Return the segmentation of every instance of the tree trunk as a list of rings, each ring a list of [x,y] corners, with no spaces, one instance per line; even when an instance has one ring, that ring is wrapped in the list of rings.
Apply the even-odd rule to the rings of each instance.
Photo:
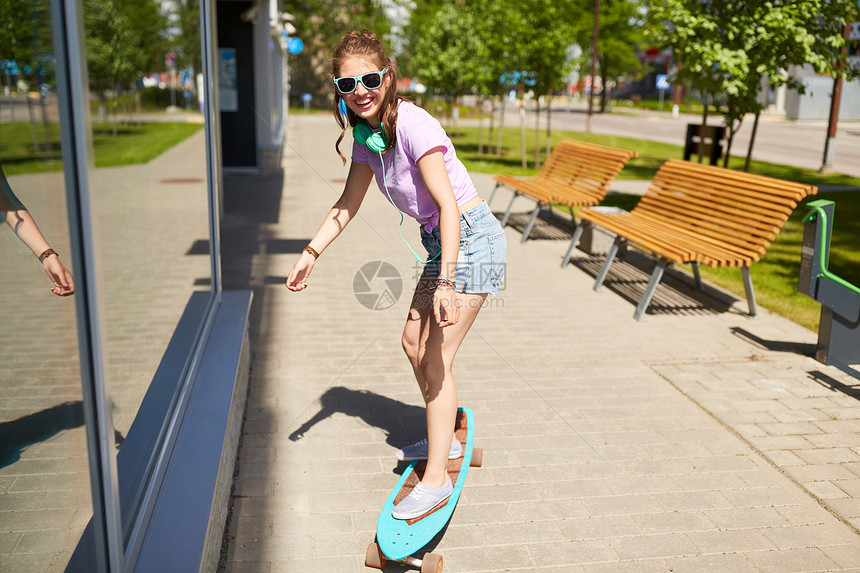
[[[32,99],[25,93],[28,112],[31,135],[33,143],[33,148],[34,152],[38,153],[42,150],[42,146],[38,138],[38,128],[37,130],[38,121],[35,115]]]
[[[491,95],[490,104],[490,110],[489,125],[487,149],[488,149],[488,154],[492,154],[495,123],[495,97]]]
[[[600,104],[600,108],[599,113],[603,114],[606,112],[607,94],[607,81],[605,73],[606,67],[606,60],[604,57],[604,61],[600,63],[600,71],[601,87]]]
[[[478,101],[477,111],[479,116],[478,121],[478,153],[479,155],[483,154],[483,149],[484,145],[483,140],[483,123],[484,123],[482,111],[483,104],[483,100],[479,96]]]
[[[525,169],[527,168],[526,136],[525,115],[525,102],[524,100],[519,108],[521,139],[521,148],[522,168]]]
[[[113,112],[113,135],[115,139],[118,135],[118,118],[117,114],[118,100],[118,95],[119,91],[115,85],[114,91],[113,106],[112,104]]]
[[[550,156],[552,147],[551,140],[551,99],[547,102],[546,137],[546,160],[548,161]]]
[[[499,124],[498,133],[498,141],[496,149],[496,153],[499,157],[502,155],[503,143],[504,120],[505,118],[505,100],[504,95],[501,99],[501,107]]]
[[[744,167],[745,172],[749,171],[752,153],[757,132],[757,129],[761,112],[759,110],[755,116],[747,154]]]
[[[40,91],[40,103],[43,133],[44,145],[46,151],[53,151],[54,147],[55,147],[51,135],[51,129],[46,102],[46,96]]]
[[[536,102],[535,125],[535,169],[540,169],[541,157],[540,132],[540,99],[539,97],[534,101]]]
[[[743,117],[736,122],[732,122],[731,126],[729,126],[729,136],[727,140],[727,147],[725,151],[725,154],[723,166],[728,168],[731,155],[734,137],[740,129],[742,124]]]
[[[704,152],[704,134],[707,124],[707,120],[709,100],[709,96],[706,96],[704,105],[702,121],[699,140],[698,149],[698,162],[702,163]]]
[[[728,125],[729,132],[727,140],[725,153],[724,157],[723,166],[727,168],[729,164],[730,157],[733,141],[736,131],[735,123],[733,122],[729,127]],[[738,128],[741,126],[738,124]]]

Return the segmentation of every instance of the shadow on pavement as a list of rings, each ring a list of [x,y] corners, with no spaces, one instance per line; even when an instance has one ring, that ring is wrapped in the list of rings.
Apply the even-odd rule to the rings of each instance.
[[[801,343],[786,341],[776,341],[763,339],[745,329],[738,327],[732,327],[731,330],[735,335],[753,344],[759,348],[779,352],[788,352],[810,357],[814,357],[816,349],[816,344]]]
[[[809,371],[810,378],[824,387],[833,391],[837,391],[856,399],[860,399],[860,380],[857,385],[851,385],[845,384],[820,371]]]
[[[668,267],[651,300],[646,315],[709,315],[729,312],[736,300],[733,296],[705,285],[701,291],[694,286],[692,277],[672,267]],[[653,258],[632,249],[628,249],[614,260],[604,281],[603,286],[631,303],[635,309],[647,287],[655,262]],[[571,263],[591,276],[596,278],[605,260],[605,255],[585,255],[580,252],[571,259]]]
[[[80,427],[84,425],[82,400],[64,403],[8,421],[0,423],[0,468],[13,464],[20,459],[21,452],[29,446],[46,440],[63,431]],[[122,434],[115,430],[115,443],[118,448],[122,445],[124,438]]]
[[[336,413],[340,413],[360,419],[369,426],[377,427],[386,433],[386,443],[397,448],[413,443],[426,435],[425,411],[423,407],[413,406],[366,390],[355,390],[344,387],[331,387],[319,397],[320,410],[289,435],[289,440],[296,441],[302,439],[314,426]]]

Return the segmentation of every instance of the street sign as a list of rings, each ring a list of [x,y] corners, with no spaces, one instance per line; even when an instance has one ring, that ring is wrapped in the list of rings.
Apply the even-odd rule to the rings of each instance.
[[[303,44],[302,40],[296,37],[290,37],[287,46],[287,50],[289,54],[293,55],[297,55],[303,51]]]
[[[2,60],[0,63],[0,69],[2,69],[3,73],[7,75],[19,75],[19,66],[17,62],[13,60]]]
[[[656,80],[656,88],[659,90],[666,90],[670,88],[670,84],[669,83],[667,74],[658,74]]]

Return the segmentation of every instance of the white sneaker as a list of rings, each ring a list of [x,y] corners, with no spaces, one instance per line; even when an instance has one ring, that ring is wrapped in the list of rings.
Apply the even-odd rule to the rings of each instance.
[[[395,519],[405,520],[417,518],[429,512],[437,507],[447,500],[453,494],[453,485],[449,477],[446,477],[446,484],[439,488],[427,487],[423,482],[419,482],[409,495],[393,508],[392,515]]]
[[[401,461],[427,460],[428,456],[428,441],[426,438],[416,443],[398,450],[395,454],[397,459]],[[463,455],[463,448],[461,443],[457,441],[450,446],[448,459],[456,459]]]

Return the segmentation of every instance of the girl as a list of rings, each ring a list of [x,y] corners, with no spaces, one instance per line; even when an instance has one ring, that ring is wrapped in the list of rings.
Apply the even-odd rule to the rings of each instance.
[[[317,258],[356,214],[374,175],[387,200],[421,224],[421,240],[428,253],[428,261],[415,289],[402,337],[403,348],[409,360],[425,400],[428,438],[395,453],[400,460],[428,459],[420,485],[392,511],[396,519],[412,519],[425,514],[445,501],[453,493],[446,462],[462,455],[462,445],[453,437],[458,404],[451,366],[457,351],[489,293],[497,294],[503,277],[506,246],[504,231],[477,191],[441,125],[424,110],[396,95],[397,71],[376,35],[365,30],[347,34],[336,47],[332,61],[332,78],[335,86],[334,117],[343,130],[334,147],[343,161],[347,161],[339,149],[347,124],[354,128],[352,159],[344,191],[290,272],[286,285],[291,291],[303,291]]]

